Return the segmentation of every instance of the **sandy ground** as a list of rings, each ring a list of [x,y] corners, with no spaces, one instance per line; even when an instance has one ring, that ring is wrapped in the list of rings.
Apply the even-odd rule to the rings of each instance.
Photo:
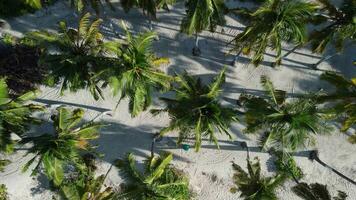
[[[157,55],[171,58],[171,64],[163,68],[169,73],[180,72],[184,70],[208,80],[222,69],[223,65],[228,65],[227,76],[222,101],[227,104],[232,104],[243,91],[253,94],[261,94],[261,89],[259,81],[261,75],[268,75],[277,87],[287,91],[291,94],[296,94],[308,91],[316,91],[325,84],[318,79],[323,70],[335,70],[343,73],[348,77],[356,76],[356,71],[352,65],[351,55],[356,55],[356,49],[350,47],[341,55],[320,65],[321,70],[316,71],[309,69],[308,64],[315,63],[321,57],[301,48],[284,60],[282,66],[275,68],[270,67],[274,52],[266,53],[266,60],[259,68],[249,65],[249,59],[243,56],[238,59],[239,63],[233,67],[229,65],[233,57],[228,54],[229,47],[227,45],[231,38],[243,29],[243,25],[238,22],[233,16],[226,16],[228,26],[218,28],[215,33],[205,32],[200,35],[200,45],[202,52],[201,57],[193,57],[190,52],[195,40],[179,32],[180,21],[184,14],[184,4],[177,4],[170,13],[158,12],[158,22],[155,22],[154,28],[161,38],[154,45]],[[175,157],[174,165],[186,172],[190,178],[192,188],[197,195],[197,199],[212,200],[222,200],[239,199],[238,194],[232,194],[228,191],[233,185],[231,179],[233,173],[231,167],[231,160],[245,167],[246,152],[239,147],[235,141],[246,141],[252,150],[251,154],[260,158],[264,175],[273,174],[273,159],[266,153],[260,153],[256,147],[255,137],[241,134],[242,125],[234,124],[230,129],[235,138],[231,141],[225,136],[219,137],[221,150],[217,150],[214,145],[205,141],[200,152],[196,153],[192,150],[186,152],[176,146],[174,142],[176,134],[171,134],[158,144],[158,149],[172,151]],[[152,134],[168,123],[168,118],[165,114],[154,117],[146,111],[135,118],[131,118],[128,112],[128,101],[122,101],[112,117],[106,116],[102,117],[100,121],[111,124],[102,130],[100,139],[95,143],[99,145],[98,151],[105,154],[99,165],[99,173],[105,173],[112,161],[124,155],[128,152],[133,152],[140,159],[149,154]],[[51,192],[45,189],[49,185],[43,176],[33,178],[26,174],[21,173],[21,167],[29,157],[22,158],[23,153],[19,152],[7,157],[13,161],[0,176],[0,182],[7,185],[11,200],[23,200],[27,199],[36,200],[51,199]],[[320,158],[356,181],[356,147],[348,143],[345,135],[336,131],[330,136],[319,136],[315,147],[309,149],[319,149]],[[110,95],[110,91],[105,91],[106,100],[95,101],[87,91],[80,91],[76,93],[66,93],[65,96],[60,96],[57,88],[51,88],[41,87],[42,93],[36,102],[47,104],[60,104],[86,109],[86,119],[92,119],[101,112],[111,110],[115,107],[117,100]],[[57,22],[65,18],[72,24],[76,22],[69,9],[61,2],[49,8],[50,14],[46,15],[42,12],[27,15],[7,20],[7,27],[0,31],[9,33],[19,36],[27,31],[42,29],[54,30]],[[332,194],[339,190],[343,190],[349,195],[349,199],[356,199],[356,186],[351,184],[317,163],[309,160],[305,154],[294,157],[305,174],[303,181],[310,183],[316,182],[327,184]],[[103,28],[107,39],[116,39],[108,24],[108,20],[118,23],[121,19],[127,20],[134,32],[142,31],[147,29],[147,22],[138,10],[134,10],[127,15],[120,9],[114,12],[108,10]],[[290,187],[295,184],[290,181],[278,190],[278,196],[284,200],[295,200],[300,199],[292,193]],[[117,170],[112,170],[106,184],[118,186],[121,181]],[[40,133],[48,129],[48,124],[38,128],[34,128],[31,132]],[[162,105],[157,99],[160,94],[155,94],[154,108]],[[233,1],[229,1],[230,7],[237,4]],[[285,46],[285,51],[293,47]]]

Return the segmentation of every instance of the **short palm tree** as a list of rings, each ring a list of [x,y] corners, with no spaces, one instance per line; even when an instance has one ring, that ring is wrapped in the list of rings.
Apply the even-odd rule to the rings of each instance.
[[[80,109],[78,109],[71,111],[65,108],[61,107],[57,109],[57,114],[52,116],[53,124],[55,132],[51,134],[47,133],[34,137],[27,137],[20,142],[24,144],[32,142],[33,146],[27,152],[36,155],[26,163],[23,168],[23,171],[27,171],[30,166],[35,162],[37,162],[36,166],[34,167],[32,175],[36,174],[43,168],[46,175],[57,186],[61,184],[64,178],[64,168],[70,165],[76,167],[79,171],[85,168],[80,152],[93,151],[93,147],[88,142],[99,137],[99,129],[103,125],[94,123],[86,123],[79,125],[82,122],[84,111]]]
[[[252,59],[252,63],[257,66],[264,60],[264,55],[269,47],[277,52],[275,64],[280,64],[282,59],[282,43],[285,42],[292,43],[297,46],[303,44],[307,39],[306,30],[306,26],[310,18],[317,9],[317,5],[301,0],[268,0],[260,7],[254,11],[249,11],[248,9],[244,9],[244,16],[247,16],[249,23],[243,32],[237,35],[231,42],[235,44],[232,50],[238,52],[237,57],[241,53],[248,54],[253,53]]]
[[[235,192],[240,191],[241,193],[240,197],[246,200],[277,200],[276,189],[283,184],[286,178],[282,175],[277,175],[270,177],[263,177],[261,174],[261,169],[260,162],[256,156],[254,163],[247,158],[247,173],[238,165],[234,163],[232,165],[235,172],[233,179],[235,183],[237,188],[231,188],[230,191]]]
[[[156,14],[158,9],[162,9],[169,10],[168,5],[172,5],[177,1],[175,0],[121,0],[121,4],[125,11],[128,12],[133,8],[136,7],[142,9],[143,14],[147,16],[149,20],[149,30],[152,31],[153,29],[152,24],[152,20],[155,20],[156,18]]]
[[[299,183],[299,184],[293,187],[292,190],[296,195],[305,200],[346,200],[347,196],[345,192],[341,191],[338,191],[338,195],[334,197],[331,197],[326,185],[323,185],[318,183],[314,183],[309,185],[306,183]]]
[[[89,89],[91,93],[96,100],[103,97],[99,84],[101,80],[100,77],[105,71],[104,65],[100,63],[103,59],[103,55],[105,52],[104,48],[103,35],[100,33],[99,26],[102,20],[98,19],[91,23],[90,20],[90,14],[88,13],[81,18],[77,29],[67,27],[65,22],[60,22],[60,33],[36,32],[28,33],[27,37],[42,45],[46,48],[53,51],[52,46],[57,53],[51,53],[47,52],[41,62],[45,66],[49,67],[50,71],[48,76],[47,85],[54,86],[60,83],[61,87],[61,94],[68,89],[73,92],[75,92],[80,89]]]
[[[63,198],[67,200],[114,200],[114,193],[111,187],[105,187],[104,182],[108,175],[112,167],[112,165],[105,175],[101,175],[96,178],[93,170],[90,166],[86,166],[88,170],[84,173],[79,174],[79,176],[69,179],[65,180],[60,187],[60,190]]]
[[[330,132],[331,128],[326,122],[323,115],[319,111],[314,100],[310,98],[301,98],[287,102],[286,99],[286,93],[287,92],[275,89],[272,83],[266,76],[261,76],[261,83],[267,95],[266,98],[243,94],[241,95],[239,100],[245,109],[246,110],[245,115],[247,126],[245,130],[246,133],[255,133],[260,130],[267,131],[262,135],[261,144],[264,150],[272,148],[278,151],[286,152],[290,151],[294,151],[299,148],[305,147],[309,144],[314,144],[314,139],[313,135],[320,134],[325,134]]]
[[[219,102],[218,98],[221,92],[221,87],[225,80],[225,70],[222,70],[219,75],[215,77],[214,81],[208,85],[204,85],[201,80],[192,77],[185,73],[177,78],[177,81],[179,86],[173,89],[176,94],[174,99],[170,98],[160,98],[167,104],[166,108],[158,110],[151,110],[152,114],[157,114],[163,111],[167,111],[171,119],[171,121],[167,128],[163,128],[160,132],[161,135],[174,130],[179,130],[179,135],[178,144],[179,144],[193,133],[195,136],[195,150],[199,151],[203,137],[207,137],[218,146],[218,141],[215,134],[218,129],[218,132],[226,134],[231,138],[231,136],[228,130],[232,122],[237,121],[236,116],[238,112],[231,108],[222,106]]]
[[[117,162],[117,165],[121,171],[125,174],[129,182],[122,188],[123,190],[117,196],[118,199],[136,200],[145,200],[149,199],[154,200],[168,200],[172,199],[181,200],[189,200],[191,195],[189,188],[189,182],[187,178],[179,171],[170,165],[170,163],[173,158],[172,154],[163,155],[159,157],[153,157],[145,162],[144,172],[142,174],[135,166],[135,159],[132,153],[129,153],[126,158]]]
[[[224,14],[226,13],[226,8],[223,0],[188,0],[185,5],[186,7],[186,16],[182,19],[181,26],[181,31],[185,33],[189,36],[195,34],[195,45],[193,49],[193,55],[197,56],[200,55],[199,42],[198,34],[205,30],[209,29],[210,31],[214,31],[217,26],[225,24]]]
[[[352,0],[343,0],[340,8],[334,5],[328,0],[317,0],[323,6],[322,11],[326,11],[326,13],[323,12],[317,16],[318,20],[327,24],[320,29],[314,30],[311,34],[309,39],[312,46],[312,50],[317,53],[323,53],[328,45],[333,45],[338,52],[342,51],[345,43],[349,41],[354,43],[356,40],[356,1]],[[314,65],[316,67],[322,62],[332,57],[337,54],[327,56],[322,59]]]
[[[10,134],[16,134],[21,137],[27,129],[29,125],[39,122],[36,118],[32,117],[33,112],[42,110],[41,106],[30,104],[26,104],[27,101],[32,100],[36,97],[36,92],[28,92],[16,98],[10,98],[9,96],[8,89],[6,84],[5,79],[0,79],[0,152],[10,153],[14,151],[14,146],[16,142]]]
[[[151,103],[151,94],[154,89],[168,89],[173,78],[167,75],[166,75],[157,68],[162,64],[170,62],[167,58],[159,58],[155,56],[152,50],[152,43],[156,35],[152,32],[143,33],[135,37],[133,37],[123,22],[123,27],[126,32],[127,38],[125,44],[121,45],[116,52],[118,57],[114,62],[110,73],[109,82],[112,89],[113,89],[114,95],[120,94],[120,100],[126,97],[129,97],[129,110],[132,116],[136,116],[141,112],[147,109],[147,108]]]
[[[345,132],[351,128],[356,122],[356,78],[352,78],[350,81],[343,76],[334,72],[326,72],[321,75],[321,79],[326,81],[336,87],[336,89],[334,92],[322,94],[317,97],[320,103],[328,102],[335,103],[332,106],[326,109],[326,113],[331,114],[332,118],[339,117],[344,119],[342,124],[341,131]],[[349,138],[350,142],[356,143],[356,133]]]

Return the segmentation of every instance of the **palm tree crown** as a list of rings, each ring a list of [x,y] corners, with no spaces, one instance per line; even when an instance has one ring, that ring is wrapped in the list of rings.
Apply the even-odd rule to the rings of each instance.
[[[293,187],[292,190],[294,193],[300,197],[305,200],[346,200],[347,196],[345,192],[339,191],[338,190],[338,195],[332,198],[326,186],[318,183],[311,184],[309,185],[306,183],[299,183],[299,184]]]
[[[237,190],[241,192],[240,196],[246,200],[276,200],[278,199],[275,192],[278,187],[284,183],[285,177],[281,175],[276,175],[272,177],[261,177],[261,167],[258,158],[256,158],[254,163],[247,159],[247,166],[248,172],[246,172],[238,165],[234,163],[232,165],[235,172],[233,179],[237,187],[238,188],[231,188],[231,191],[234,192]]]
[[[264,98],[251,95],[242,94],[240,97],[240,101],[246,110],[245,116],[247,125],[246,129],[246,133],[254,133],[259,130],[264,130],[268,131],[262,137],[261,142],[263,149],[275,148],[278,151],[293,151],[298,148],[307,146],[307,144],[314,144],[314,137],[310,134],[325,134],[331,131],[331,127],[327,125],[322,115],[317,108],[316,103],[314,100],[307,98],[302,98],[288,102],[286,102],[286,93],[287,92],[275,89],[271,81],[267,77],[263,76],[261,78],[261,83],[265,90],[268,97]]]
[[[169,154],[158,157],[154,157],[149,160],[145,163],[145,169],[144,173],[140,173],[135,166],[135,162],[133,154],[129,153],[125,159],[118,161],[117,165],[121,171],[125,174],[128,180],[128,184],[124,186],[123,190],[118,196],[119,199],[136,200],[164,200],[168,199],[185,200],[189,200],[190,198],[189,183],[187,178],[180,172],[168,164],[173,159],[172,154]]]
[[[175,91],[176,95],[175,99],[167,98],[161,98],[167,105],[167,107],[161,110],[152,110],[151,112],[155,114],[161,111],[166,111],[169,113],[171,120],[169,126],[161,130],[162,135],[170,131],[179,130],[179,138],[178,143],[181,143],[185,139],[190,136],[191,132],[194,132],[195,136],[195,148],[197,152],[200,148],[203,135],[204,136],[208,136],[212,142],[214,142],[218,147],[218,141],[215,135],[215,131],[217,130],[221,133],[226,133],[231,139],[231,136],[228,130],[231,123],[237,120],[236,116],[237,112],[233,109],[227,107],[223,107],[218,100],[221,91],[221,87],[225,80],[225,69],[216,78],[213,82],[208,85],[202,84],[201,80],[193,78],[186,73],[178,77],[178,82],[179,86],[173,89]]]
[[[31,116],[34,111],[42,110],[41,106],[31,104],[25,105],[26,101],[33,100],[36,96],[36,92],[28,92],[16,98],[11,99],[9,96],[8,89],[6,84],[5,79],[0,79],[0,152],[4,152],[9,153],[13,152],[14,145],[16,141],[13,140],[11,135],[12,133],[16,134],[20,136],[27,130],[27,126],[40,121]]]
[[[91,123],[87,123],[79,126],[82,120],[84,114],[84,110],[78,109],[71,111],[65,108],[61,107],[57,109],[58,114],[52,116],[53,123],[55,130],[54,134],[45,134],[35,137],[29,137],[25,138],[20,142],[24,144],[32,142],[33,146],[29,149],[29,153],[35,154],[35,156],[25,164],[22,171],[26,171],[35,161],[39,161],[33,170],[32,175],[35,175],[40,169],[42,164],[45,172],[45,173],[49,179],[53,181],[55,185],[60,185],[64,178],[64,168],[70,164],[80,170],[84,169],[84,165],[80,155],[80,151],[92,151],[93,147],[87,142],[99,137],[98,129],[103,126],[101,124]]]
[[[317,8],[316,4],[309,3],[302,0],[267,0],[264,4],[255,11],[250,11],[245,9],[244,16],[248,16],[249,24],[242,33],[238,34],[232,41],[236,46],[231,50],[248,54],[253,52],[252,63],[257,66],[264,58],[264,54],[269,46],[270,47],[277,52],[276,60],[276,64],[280,64],[281,60],[282,46],[282,42],[292,42],[296,45],[300,45],[306,41],[306,24]]]
[[[155,37],[154,32],[147,32],[134,37],[131,34],[127,29],[126,25],[122,24],[127,34],[127,39],[125,44],[121,45],[117,52],[118,59],[114,62],[114,66],[110,75],[109,81],[115,95],[120,94],[120,99],[127,97],[129,98],[129,109],[132,116],[136,116],[141,112],[147,109],[147,108],[151,103],[151,95],[152,89],[168,89],[170,86],[171,77],[165,74],[157,68],[162,64],[170,62],[167,58],[157,58],[152,51],[152,42]]]

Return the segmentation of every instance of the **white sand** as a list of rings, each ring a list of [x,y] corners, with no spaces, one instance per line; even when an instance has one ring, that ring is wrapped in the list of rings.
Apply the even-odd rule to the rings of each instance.
[[[224,33],[221,33],[222,28],[218,26],[217,33],[204,32],[199,43],[203,54],[199,57],[191,57],[191,49],[195,40],[179,32],[179,23],[184,14],[184,5],[178,3],[170,13],[158,12],[159,21],[154,27],[160,36],[160,40],[154,44],[157,55],[171,58],[171,64],[163,68],[169,73],[185,71],[198,75],[207,80],[232,61],[232,55],[225,55],[229,49],[225,44],[244,27],[231,16],[226,17],[228,26],[224,27]],[[212,200],[220,200],[239,199],[237,194],[232,194],[228,191],[233,185],[231,179],[232,175],[231,160],[245,167],[246,152],[223,136],[219,137],[222,150],[217,150],[212,143],[204,142],[200,152],[196,153],[192,150],[187,152],[175,147],[174,141],[175,134],[171,134],[159,144],[159,149],[172,151],[175,156],[174,164],[189,175],[192,189],[197,193],[197,199]],[[261,89],[259,81],[261,75],[268,75],[277,87],[292,93],[299,93],[318,90],[324,84],[317,79],[322,72],[308,69],[305,65],[309,63],[315,63],[321,56],[312,54],[306,49],[301,49],[287,58],[280,67],[272,68],[266,62],[258,68],[248,65],[249,60],[242,56],[235,67],[228,66],[227,75],[227,82],[224,87],[223,99],[224,103],[230,104],[235,102],[241,92],[246,91],[253,94],[261,94]],[[129,114],[127,101],[122,101],[113,117],[105,116],[101,120],[112,125],[102,130],[101,138],[95,143],[100,145],[97,151],[106,154],[99,166],[99,173],[104,173],[112,161],[128,152],[133,152],[140,158],[149,154],[152,134],[168,123],[168,119],[166,114],[155,117],[146,112],[137,117],[132,119]],[[5,172],[0,174],[0,182],[7,185],[12,200],[42,199],[51,199],[51,192],[39,187],[47,185],[46,179],[42,175],[39,179],[29,177],[28,173],[22,174],[20,168],[28,158],[21,160],[22,152],[9,156],[13,163],[7,167]],[[336,131],[332,136],[318,136],[318,144],[314,147],[320,151],[320,158],[356,181],[356,146],[349,144],[343,134]],[[117,99],[111,97],[110,92],[106,91],[106,100],[94,101],[88,91],[66,94],[60,97],[57,89],[42,87],[42,93],[38,100],[52,104],[68,104],[74,107],[81,107],[85,109],[87,119],[91,119],[101,112],[115,108]],[[65,16],[71,16],[69,11],[61,2],[50,8],[52,14],[44,16],[40,12],[23,16],[8,20],[8,28],[0,31],[14,34],[18,36],[27,31],[46,28],[54,31],[56,23]],[[343,190],[349,195],[349,199],[356,199],[356,186],[351,184],[317,163],[309,161],[306,157],[294,157],[305,174],[303,181],[310,183],[318,182],[327,185],[334,194],[337,190]],[[352,65],[352,56],[356,55],[356,48],[347,48],[343,55],[332,60],[333,69],[328,62],[322,63],[319,67],[323,69],[332,69],[339,71],[349,77],[355,76],[356,71]],[[147,28],[147,20],[136,10],[127,15],[120,9],[115,12],[106,11],[117,23],[120,18],[128,21],[134,31],[141,31]],[[256,146],[255,137],[242,135],[241,130],[242,126],[235,124],[230,128],[235,140],[246,140],[251,147]],[[252,157],[257,156],[261,159],[264,174],[268,175],[273,173],[270,156],[266,153],[252,152]],[[290,187],[295,184],[290,180],[277,192],[281,200],[295,200],[300,199],[292,193]],[[112,170],[107,183],[118,186],[121,181],[116,170]],[[155,94],[155,106],[162,104],[157,100],[158,94]],[[40,132],[46,130],[45,126],[34,132]],[[112,33],[107,32],[107,38],[112,39]],[[266,56],[266,60],[272,61],[274,57]],[[216,182],[212,180],[213,175],[217,177]],[[74,18],[69,18],[71,23],[75,22]],[[286,46],[286,50],[293,47]],[[230,1],[231,5],[237,3]]]

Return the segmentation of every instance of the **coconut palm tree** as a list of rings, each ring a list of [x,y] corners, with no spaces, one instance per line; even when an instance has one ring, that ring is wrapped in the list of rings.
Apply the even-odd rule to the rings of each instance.
[[[346,193],[342,191],[338,191],[338,195],[334,197],[331,197],[326,185],[323,185],[318,183],[314,183],[309,185],[306,183],[299,183],[299,184],[293,187],[292,186],[292,190],[296,195],[305,200],[346,200],[347,196],[347,194]]]
[[[220,74],[208,85],[204,85],[199,77],[198,79],[189,76],[186,72],[177,78],[178,86],[172,90],[175,91],[175,98],[160,98],[168,105],[163,109],[154,109],[150,111],[154,114],[157,114],[163,111],[167,111],[171,119],[171,121],[167,128],[163,128],[160,132],[161,135],[174,130],[179,130],[178,144],[179,144],[193,133],[195,136],[195,150],[199,151],[203,137],[207,137],[219,147],[217,138],[215,134],[217,129],[221,133],[228,135],[231,139],[231,136],[228,130],[231,123],[237,120],[236,116],[238,112],[231,108],[222,106],[219,102],[218,98],[221,92],[221,87],[225,80],[225,69],[220,72]]]
[[[118,199],[136,200],[144,200],[148,199],[157,200],[173,199],[180,200],[189,200],[191,196],[188,179],[179,171],[170,165],[170,163],[173,158],[172,154],[168,154],[157,157],[153,157],[145,162],[144,172],[142,174],[135,166],[135,159],[132,153],[131,153],[126,156],[126,158],[118,161],[117,166],[119,167],[120,171],[124,173],[128,181],[128,183],[124,185],[123,189],[117,196]]]
[[[23,171],[27,171],[30,166],[37,162],[32,171],[32,175],[36,175],[40,171],[42,166],[47,177],[57,186],[61,184],[64,178],[64,168],[70,166],[74,166],[76,169],[81,170],[85,169],[85,165],[83,164],[83,160],[80,153],[82,152],[93,151],[93,147],[88,142],[99,137],[99,130],[102,126],[101,124],[93,123],[86,123],[82,124],[82,120],[84,115],[84,111],[80,109],[76,109],[72,111],[60,106],[57,110],[57,114],[51,116],[54,128],[54,133],[47,133],[34,137],[26,137],[21,142],[22,144],[33,143],[27,152],[36,155],[23,166]]]
[[[75,92],[80,89],[89,89],[91,93],[96,100],[103,97],[99,84],[101,80],[100,76],[105,72],[104,64],[101,63],[105,51],[103,39],[103,35],[100,33],[99,26],[102,20],[98,19],[91,23],[89,12],[81,18],[77,29],[69,28],[64,21],[59,23],[60,33],[38,32],[34,32],[27,34],[27,38],[33,40],[44,47],[48,50],[41,62],[44,65],[50,69],[47,82],[49,86],[61,85],[61,94],[68,89],[73,92]],[[51,48],[55,49],[58,53],[50,53]]]
[[[282,57],[282,43],[285,42],[292,43],[297,46],[301,45],[307,40],[306,27],[308,21],[317,9],[317,5],[301,0],[268,0],[260,7],[257,10],[253,11],[245,9],[244,16],[249,18],[249,23],[243,32],[237,35],[231,42],[235,44],[232,50],[238,52],[237,57],[240,53],[249,54],[253,54],[251,62],[257,66],[264,60],[264,54],[269,47],[277,52],[275,64],[280,64]]]
[[[16,134],[21,137],[27,129],[30,124],[38,123],[40,121],[33,117],[32,118],[32,113],[36,111],[42,110],[42,107],[37,105],[31,104],[25,104],[30,100],[34,99],[36,96],[36,92],[31,91],[24,94],[16,98],[10,98],[8,90],[5,79],[0,79],[0,152],[10,153],[13,152],[16,141],[10,134]]]
[[[294,151],[297,149],[314,143],[314,139],[313,135],[320,134],[326,134],[330,132],[331,128],[326,122],[316,105],[316,101],[310,98],[301,98],[287,102],[286,99],[286,93],[287,92],[275,89],[271,81],[265,76],[261,76],[261,83],[267,95],[266,98],[243,94],[240,97],[239,101],[246,110],[245,115],[247,126],[245,130],[246,133],[255,133],[260,130],[266,131],[261,138],[261,145],[264,150],[273,148],[277,151],[287,152],[290,151]]]
[[[172,5],[177,1],[175,0],[121,0],[121,4],[125,11],[128,12],[133,8],[136,7],[142,9],[143,14],[148,17],[149,23],[149,30],[152,31],[153,29],[152,24],[152,20],[157,20],[156,16],[157,10],[162,9],[169,11],[168,5]]]
[[[336,90],[332,92],[321,94],[317,98],[320,103],[330,102],[332,106],[326,109],[325,112],[333,118],[339,118],[343,119],[342,128],[341,126],[341,131],[345,132],[351,128],[356,122],[356,77],[349,80],[340,74],[333,72],[329,71],[322,74],[320,79],[326,81],[335,86]],[[349,139],[350,142],[356,143],[356,134],[353,134]]]
[[[342,51],[345,45],[345,43],[349,42],[354,43],[356,40],[356,0],[343,0],[340,7],[335,6],[328,0],[317,0],[323,6],[322,11],[317,17],[318,21],[327,23],[320,29],[314,30],[311,34],[309,39],[311,43],[312,50],[317,53],[323,53],[328,45],[334,46],[338,52]],[[322,62],[331,58],[337,54],[333,54],[325,57],[313,65],[315,68]]]
[[[126,97],[129,97],[129,111],[133,117],[137,116],[140,112],[146,110],[151,103],[151,94],[154,89],[169,89],[172,78],[161,71],[157,68],[162,64],[169,63],[168,58],[159,58],[155,56],[152,50],[152,43],[155,37],[154,32],[146,32],[134,37],[128,30],[125,24],[123,23],[123,27],[126,32],[126,39],[125,44],[121,45],[116,51],[118,59],[113,62],[109,78],[109,83],[113,90],[114,95],[120,94],[120,100]]]
[[[224,15],[227,10],[224,4],[224,0],[188,0],[185,5],[186,9],[186,16],[182,19],[181,26],[181,31],[185,33],[190,36],[194,34],[195,36],[195,45],[192,52],[194,56],[200,56],[199,41],[198,34],[205,30],[209,29],[210,31],[214,31],[218,25],[224,25],[225,23]]]
[[[0,172],[4,172],[4,169],[7,165],[11,163],[11,161],[6,159],[2,159],[4,160],[0,160]]]
[[[260,163],[257,157],[253,163],[248,157],[247,162],[247,172],[243,170],[240,166],[234,163],[232,165],[235,172],[233,179],[236,186],[235,188],[231,188],[230,191],[234,193],[235,192],[240,191],[241,193],[240,197],[246,200],[277,200],[278,198],[275,193],[277,188],[282,185],[286,178],[282,175],[275,175],[271,177],[263,177],[261,174],[261,168]]]

